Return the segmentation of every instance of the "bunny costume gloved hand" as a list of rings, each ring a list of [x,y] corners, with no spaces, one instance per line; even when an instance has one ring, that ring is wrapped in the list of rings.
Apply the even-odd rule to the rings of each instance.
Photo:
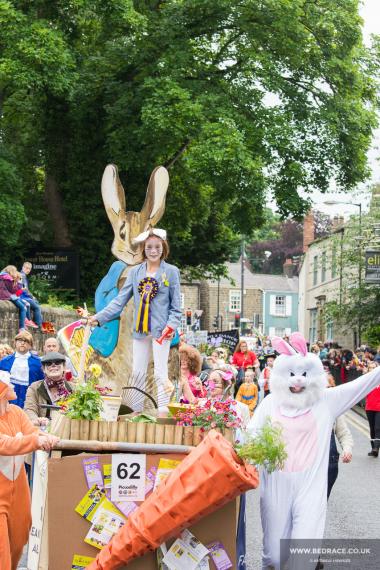
[[[280,539],[323,539],[327,501],[327,477],[331,431],[336,418],[348,410],[380,383],[380,367],[352,382],[337,387],[332,390],[326,390],[326,380],[322,364],[318,356],[308,352],[305,340],[300,333],[292,333],[289,344],[277,337],[272,338],[272,345],[280,355],[275,361],[270,380],[271,393],[258,407],[248,427],[248,431],[253,434],[262,427],[268,417],[274,422],[281,424],[286,445],[287,459],[283,470],[269,474],[264,468],[261,474],[260,499],[263,540],[262,568],[280,570]],[[304,568],[301,560],[293,559],[290,566],[292,570]]]

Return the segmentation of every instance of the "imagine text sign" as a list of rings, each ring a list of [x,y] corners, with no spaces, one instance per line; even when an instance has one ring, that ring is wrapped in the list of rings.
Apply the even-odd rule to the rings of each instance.
[[[79,261],[77,252],[71,250],[55,249],[50,249],[30,251],[26,259],[32,263],[33,267],[31,275],[35,275],[46,280],[52,281],[54,288],[63,289],[71,289],[78,292],[79,286]]]

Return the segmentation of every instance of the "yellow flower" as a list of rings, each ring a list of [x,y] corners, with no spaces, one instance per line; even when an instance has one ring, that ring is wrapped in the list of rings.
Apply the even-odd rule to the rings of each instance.
[[[169,286],[169,279],[168,281],[165,271],[162,275],[162,282],[165,286]]]
[[[95,363],[91,365],[90,364],[89,371],[90,373],[93,377],[98,378],[99,378],[102,372],[102,370],[101,366]]]

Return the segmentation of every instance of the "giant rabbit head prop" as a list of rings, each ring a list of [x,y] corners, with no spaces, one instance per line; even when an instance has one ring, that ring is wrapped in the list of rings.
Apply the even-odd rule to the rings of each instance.
[[[148,185],[144,204],[140,212],[126,211],[125,191],[120,181],[117,167],[111,163],[105,169],[102,180],[101,188],[103,200],[107,214],[114,231],[114,239],[112,247],[112,252],[116,258],[130,265],[135,265],[142,262],[143,244],[134,244],[133,240],[141,233],[154,226],[160,220],[164,213],[166,196],[169,182],[169,176],[165,167],[158,167],[153,170]]]
[[[320,358],[315,354],[308,352],[306,342],[304,338],[298,331],[290,335],[289,343],[279,337],[273,337],[271,340],[273,348],[281,355],[275,360],[269,382],[271,392],[278,403],[289,408],[302,409],[308,408],[314,404],[322,397],[323,393],[327,386],[327,379]]]

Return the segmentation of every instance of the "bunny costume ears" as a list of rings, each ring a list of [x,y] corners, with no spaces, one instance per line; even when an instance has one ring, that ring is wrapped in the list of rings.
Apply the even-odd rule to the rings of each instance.
[[[167,234],[166,230],[157,228],[150,228],[150,229],[141,233],[135,238],[133,239],[133,243],[136,244],[141,243],[146,241],[146,239],[152,235],[156,236],[162,239],[162,240],[166,240],[167,238]]]
[[[279,337],[272,337],[271,342],[274,349],[280,354],[291,356],[297,354],[301,354],[302,356],[306,356],[308,352],[305,338],[299,332],[295,332],[290,335],[290,343]]]

